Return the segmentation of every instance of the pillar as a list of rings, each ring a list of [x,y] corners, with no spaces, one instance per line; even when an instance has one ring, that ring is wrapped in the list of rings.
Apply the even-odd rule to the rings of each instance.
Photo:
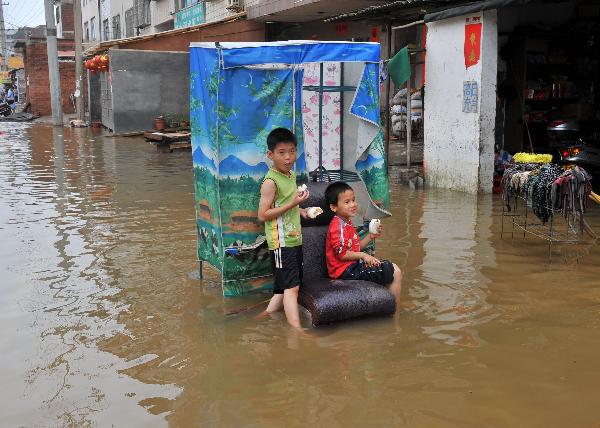
[[[496,104],[497,42],[497,14],[494,10],[427,23],[427,44],[426,65],[427,81],[425,89],[424,118],[424,149],[425,179],[428,186],[451,189],[473,193],[490,193],[492,189],[494,150],[494,135]],[[464,50],[465,42],[465,24],[482,21],[480,57],[476,64],[466,67]],[[464,88],[466,82],[478,89],[475,104],[465,110]]]

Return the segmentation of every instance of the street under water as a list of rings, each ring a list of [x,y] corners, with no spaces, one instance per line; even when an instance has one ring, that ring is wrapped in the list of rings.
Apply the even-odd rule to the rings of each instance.
[[[393,217],[384,221],[385,234],[378,241],[378,256],[395,261],[404,271],[402,299],[395,317],[351,322],[311,330],[306,337],[289,330],[283,316],[256,320],[258,309],[227,317],[224,312],[265,300],[266,295],[223,299],[218,276],[208,268],[204,281],[199,280],[195,252],[196,243],[191,153],[160,154],[141,138],[110,138],[86,129],[61,129],[29,124],[0,124],[0,324],[3,332],[0,344],[0,427],[192,427],[371,426],[406,427],[600,427],[600,248],[592,243],[554,248],[551,259],[546,242],[518,235],[501,238],[502,206],[498,195],[475,196],[447,191],[412,191],[395,183],[391,186]],[[600,207],[590,204],[586,219],[600,233]],[[399,172],[391,171],[393,183]]]

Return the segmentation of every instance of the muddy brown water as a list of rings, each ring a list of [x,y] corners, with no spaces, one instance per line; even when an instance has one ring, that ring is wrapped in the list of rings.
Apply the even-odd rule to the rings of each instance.
[[[501,205],[497,196],[476,197],[448,191],[412,191],[395,183],[392,187],[393,218],[384,221],[385,235],[379,241],[379,255],[398,262],[405,274],[401,306],[393,318],[358,321],[312,330],[308,338],[290,332],[281,316],[256,321],[256,311],[233,317],[224,316],[224,311],[258,302],[265,296],[223,299],[216,273],[208,271],[204,282],[198,279],[195,251],[193,184],[190,153],[160,154],[139,138],[108,138],[86,129],[60,129],[28,124],[2,124],[0,139],[0,357],[0,427],[96,426],[101,427],[319,426],[494,427],[600,427],[600,251],[595,243],[556,249],[550,260],[546,244],[536,239],[500,239]],[[600,208],[591,205],[587,218],[600,232]]]

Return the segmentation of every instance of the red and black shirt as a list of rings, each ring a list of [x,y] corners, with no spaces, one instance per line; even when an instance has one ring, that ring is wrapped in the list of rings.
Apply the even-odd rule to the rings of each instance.
[[[345,270],[349,266],[356,262],[354,261],[345,261],[340,259],[347,251],[360,252],[360,239],[351,220],[346,221],[335,215],[329,226],[326,241],[326,260],[328,272],[330,278],[338,278]]]

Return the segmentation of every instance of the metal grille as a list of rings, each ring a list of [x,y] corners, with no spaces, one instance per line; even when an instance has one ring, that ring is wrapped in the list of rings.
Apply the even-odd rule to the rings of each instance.
[[[151,22],[150,15],[150,7],[149,0],[134,0],[134,7],[133,7],[135,15],[135,28],[141,28],[149,26]]]
[[[120,14],[118,14],[112,18],[112,23],[113,39],[120,39],[121,37],[121,27]]]
[[[101,94],[100,100],[101,106],[102,123],[110,129],[114,127],[112,120],[112,92],[110,82],[108,78],[108,73],[99,73],[100,80]]]
[[[103,26],[103,40],[109,40],[110,38],[110,33],[109,22],[108,18],[104,20],[102,24]]]
[[[134,35],[134,10],[135,9],[131,8],[125,11],[125,36],[128,37],[133,37]]]

